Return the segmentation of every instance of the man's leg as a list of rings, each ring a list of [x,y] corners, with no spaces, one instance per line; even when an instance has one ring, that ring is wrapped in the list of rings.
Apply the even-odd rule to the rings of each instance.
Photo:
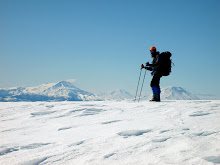
[[[160,101],[160,84],[159,86],[161,76],[157,75],[154,75],[151,82],[151,86],[153,93],[153,99],[150,101]]]

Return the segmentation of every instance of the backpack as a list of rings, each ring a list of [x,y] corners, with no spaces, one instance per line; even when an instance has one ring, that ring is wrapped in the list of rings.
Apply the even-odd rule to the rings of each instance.
[[[168,51],[160,53],[159,58],[160,65],[158,69],[158,70],[162,75],[163,76],[168,76],[171,72],[172,59],[171,61],[170,57],[173,55]]]

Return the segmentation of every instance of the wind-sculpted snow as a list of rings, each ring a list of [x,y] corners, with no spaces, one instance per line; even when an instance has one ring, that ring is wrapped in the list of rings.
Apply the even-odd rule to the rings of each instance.
[[[138,136],[142,135],[151,131],[152,130],[126,130],[128,131],[123,131],[118,133],[118,135],[125,137],[134,136]]]
[[[39,164],[58,165],[62,164],[71,165],[134,165],[163,165],[174,164],[183,165],[187,164],[204,165],[220,164],[220,101],[203,101],[164,101],[158,103],[150,102],[142,102],[138,103],[130,102],[90,101],[91,102],[4,102],[0,103],[0,114],[1,118],[0,127],[0,165],[34,165]]]

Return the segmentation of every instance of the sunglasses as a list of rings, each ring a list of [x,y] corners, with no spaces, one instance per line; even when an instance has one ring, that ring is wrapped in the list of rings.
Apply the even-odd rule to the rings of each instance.
[[[150,50],[151,53],[154,53],[156,51],[154,50]]]

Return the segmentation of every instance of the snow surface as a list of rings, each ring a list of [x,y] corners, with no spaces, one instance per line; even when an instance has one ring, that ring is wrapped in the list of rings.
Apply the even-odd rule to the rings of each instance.
[[[207,165],[220,164],[220,101],[194,101],[163,101],[158,103],[145,101],[139,103],[129,102],[94,101],[86,102],[0,102],[0,109],[1,122],[0,129],[0,165],[35,165],[39,164],[56,165],[139,165],[164,165],[168,164],[183,165]]]

